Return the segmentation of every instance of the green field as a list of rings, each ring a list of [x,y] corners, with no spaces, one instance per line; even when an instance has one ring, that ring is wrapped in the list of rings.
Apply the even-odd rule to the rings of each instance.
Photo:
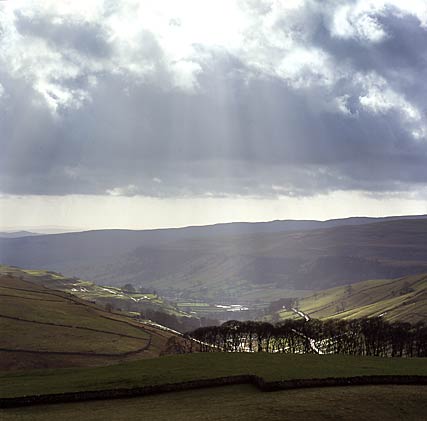
[[[320,291],[308,297],[299,300],[299,309],[313,318],[322,319],[334,318],[345,319],[381,316],[390,321],[402,321],[414,323],[418,321],[427,321],[427,274],[403,277],[398,279],[370,280]],[[295,317],[295,313],[287,309],[278,313],[281,319]]]
[[[341,387],[324,389],[294,390],[266,393],[260,392],[253,386],[244,385],[172,393],[138,398],[40,406],[28,408],[7,409],[1,412],[2,421],[30,420],[35,421],[73,421],[83,419],[88,421],[109,420],[113,421],[142,420],[174,420],[178,421],[197,420],[240,420],[244,421],[257,420],[358,420],[423,420],[427,411],[427,386],[366,386],[346,388]]]
[[[139,312],[148,308],[178,317],[190,317],[190,315],[171,303],[167,303],[162,297],[152,293],[126,292],[118,287],[96,285],[92,282],[80,279],[67,277],[55,272],[44,270],[23,269],[4,265],[0,265],[0,275],[11,276],[42,286],[64,292],[70,293],[84,300],[93,302],[105,307],[107,303],[111,304],[113,308],[128,311]]]
[[[237,375],[250,374],[258,375],[268,381],[278,380],[376,375],[427,375],[427,361],[423,359],[414,359],[366,357],[355,357],[340,355],[327,355],[321,356],[309,354],[301,355],[290,354],[242,353],[196,353],[142,360],[107,367],[43,370],[4,373],[0,375],[0,397],[12,397],[38,394],[59,393],[92,390],[100,390],[137,387]]]
[[[105,365],[135,359],[154,357],[162,353],[171,334],[136,321],[123,314],[107,311],[103,308],[62,291],[49,289],[42,286],[14,276],[0,275],[0,359],[0,370],[9,370],[56,367]],[[32,277],[38,276],[32,273]]]

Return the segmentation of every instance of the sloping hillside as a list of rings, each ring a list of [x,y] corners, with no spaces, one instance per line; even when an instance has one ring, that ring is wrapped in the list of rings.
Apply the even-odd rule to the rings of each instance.
[[[168,340],[173,334],[136,321],[119,313],[106,311],[102,308],[61,291],[49,289],[40,285],[9,275],[0,275],[0,359],[0,369],[14,369],[56,367],[105,365],[124,361],[158,356],[166,347]]]
[[[211,228],[205,232],[201,227],[181,230],[137,231],[103,231],[10,239],[0,239],[0,258],[2,262],[27,267],[56,270],[66,274],[92,280],[102,285],[121,285],[130,282],[137,286],[153,288],[162,294],[173,298],[180,297],[216,300],[255,299],[273,295],[281,295],[290,289],[299,290],[317,290],[367,279],[391,278],[427,272],[427,219],[401,219],[392,221],[336,226],[331,228],[288,232],[261,232],[242,234],[219,233]]]
[[[202,320],[193,313],[189,314],[178,305],[165,299],[156,293],[145,289],[137,290],[131,285],[119,287],[98,285],[90,281],[65,276],[57,272],[43,270],[25,269],[10,266],[0,265],[0,275],[10,275],[37,285],[71,294],[77,297],[98,305],[105,309],[124,311],[139,319],[149,319],[180,332],[185,332],[207,324],[217,324],[217,321],[204,315]]]
[[[130,291],[126,291],[119,287],[97,285],[92,282],[72,277],[65,276],[60,273],[44,270],[26,269],[10,266],[0,265],[0,275],[9,275],[47,288],[69,293],[90,302],[95,303],[104,307],[109,304],[112,309],[119,309],[132,312],[140,312],[148,308],[181,317],[188,317],[189,315],[182,311],[178,310],[177,306],[167,302],[161,297],[151,292],[143,292],[135,290]]]
[[[310,317],[319,319],[334,318],[341,318],[345,319],[367,317],[382,317],[391,321],[402,321],[414,323],[421,321],[427,322],[427,274],[404,277],[392,280],[370,280],[338,287],[318,292],[311,296],[299,300],[299,309]],[[281,318],[293,317],[296,313],[288,308],[279,313]]]

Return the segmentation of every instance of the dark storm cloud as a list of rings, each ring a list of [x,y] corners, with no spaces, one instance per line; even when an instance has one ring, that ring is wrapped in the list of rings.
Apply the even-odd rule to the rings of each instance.
[[[78,51],[79,53],[91,55],[98,57],[108,57],[112,53],[111,48],[106,39],[108,36],[103,29],[101,25],[91,23],[76,21],[55,21],[55,15],[30,17],[18,12],[16,14],[16,28],[22,36],[37,37],[50,42],[53,48],[58,50],[71,49]]]
[[[194,53],[184,64],[197,70],[179,74],[186,85],[176,86],[176,62],[169,61],[155,33],[141,31],[131,52],[121,62],[118,58],[128,46],[118,50],[109,39],[105,28],[92,22],[55,21],[51,16],[29,16],[17,14],[15,24],[20,36],[45,40],[52,52],[64,57],[70,49],[74,51],[72,66],[82,57],[91,58],[77,73],[74,68],[50,79],[43,73],[37,76],[49,86],[43,92],[36,80],[1,67],[0,80],[3,93],[0,97],[0,139],[3,152],[0,156],[0,191],[12,194],[98,194],[171,196],[194,195],[308,195],[337,190],[364,190],[368,192],[393,192],[421,186],[427,182],[427,140],[422,134],[426,116],[425,88],[421,77],[426,72],[427,32],[412,15],[397,15],[391,7],[374,16],[388,36],[377,42],[350,37],[337,37],[330,28],[336,2],[322,8],[319,3],[307,2],[307,6],[277,20],[274,26],[279,38],[281,33],[292,36],[298,42],[297,49],[317,49],[329,57],[328,61],[338,76],[330,82],[321,64],[317,70],[311,64],[300,68],[293,55],[287,55],[262,36],[252,57],[235,49],[198,45],[193,45]],[[269,58],[273,61],[282,54],[284,58],[284,74],[268,70]],[[272,12],[266,1],[259,14]],[[134,71],[135,66],[142,69],[140,78]],[[195,88],[187,87],[193,80]]]
[[[427,29],[421,26],[417,18],[409,15],[401,16],[396,15],[393,8],[388,8],[376,18],[384,29],[387,35],[383,41],[376,43],[362,42],[356,38],[338,39],[332,35],[325,20],[319,19],[309,42],[330,53],[337,62],[349,62],[355,71],[367,72],[374,71],[385,78],[395,88],[401,90],[425,109],[425,96],[427,89],[420,81],[426,76],[427,60]]]

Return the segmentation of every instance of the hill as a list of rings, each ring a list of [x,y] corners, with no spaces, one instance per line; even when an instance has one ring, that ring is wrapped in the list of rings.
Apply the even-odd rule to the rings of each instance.
[[[384,279],[364,281],[317,292],[310,296],[298,300],[298,309],[311,318],[324,319],[334,318],[345,319],[352,319],[366,317],[381,317],[390,321],[401,321],[415,323],[419,321],[427,322],[427,274],[403,277],[398,279]],[[281,310],[277,313],[280,319],[295,317],[295,312],[290,309],[291,305],[287,304],[286,310]]]
[[[157,356],[166,350],[168,341],[174,334],[137,321],[123,314],[106,310],[96,305],[64,292],[48,288],[11,275],[0,275],[0,329],[2,333],[0,337],[0,370],[33,368],[104,365],[131,360]]]
[[[101,285],[122,285],[131,281],[134,285],[155,289],[162,294],[174,299],[182,297],[192,299],[240,301],[252,301],[280,296],[289,296],[289,290],[318,290],[372,278],[394,278],[406,275],[427,272],[427,220],[423,217],[417,220],[411,217],[376,221],[361,219],[320,222],[294,221],[283,221],[260,224],[235,224],[167,230],[137,231],[110,230],[8,239],[0,239],[0,259],[2,263],[34,268],[45,268],[62,272],[69,276],[92,279]],[[300,229],[295,231],[299,223]]]
[[[0,238],[19,238],[23,237],[41,235],[39,234],[27,231],[15,231],[13,232],[0,232]]]
[[[90,281],[65,276],[60,273],[46,270],[23,269],[15,267],[0,265],[0,275],[9,275],[48,288],[68,293],[100,306],[105,309],[123,311],[138,319],[150,319],[167,327],[180,332],[185,332],[207,324],[213,325],[219,323],[207,312],[197,312],[191,311],[192,307],[185,306],[166,300],[151,290],[136,290],[131,284],[120,287],[97,285]],[[190,309],[191,314],[182,309]]]

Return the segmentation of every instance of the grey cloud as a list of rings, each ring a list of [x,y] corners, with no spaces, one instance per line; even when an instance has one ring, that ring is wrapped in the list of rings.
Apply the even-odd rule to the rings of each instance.
[[[272,185],[287,185],[283,192],[297,192],[301,194],[311,194],[332,189],[393,189],[393,185],[402,181],[402,171],[406,176],[405,183],[427,181],[423,166],[425,162],[425,147],[409,140],[407,134],[390,121],[386,127],[376,118],[367,113],[355,119],[333,114],[317,115],[306,98],[291,91],[278,81],[255,82],[244,89],[238,81],[237,86],[225,87],[231,96],[221,101],[203,96],[160,93],[155,89],[141,86],[129,96],[124,90],[130,88],[120,80],[109,79],[94,92],[91,104],[72,114],[63,122],[59,131],[47,131],[54,138],[40,139],[46,132],[28,134],[26,149],[22,151],[23,141],[11,143],[21,146],[14,156],[15,167],[7,172],[13,175],[13,183],[8,183],[12,192],[41,194],[88,193],[100,194],[118,187],[124,189],[131,184],[138,187],[130,193],[157,195],[202,194],[205,190],[217,194],[275,194]],[[159,186],[151,181],[155,176],[165,181]],[[239,101],[230,93],[240,91]]]
[[[55,117],[43,102],[33,86],[21,78],[0,73],[0,80],[8,99],[0,99],[0,140],[4,154],[0,154],[0,191],[13,194],[140,194],[165,197],[188,195],[311,195],[336,190],[363,190],[369,192],[390,192],[416,188],[427,182],[427,141],[414,139],[397,108],[377,114],[361,106],[359,98],[363,93],[354,76],[358,73],[374,72],[384,78],[391,88],[421,109],[425,116],[425,88],[420,77],[426,70],[426,32],[414,18],[388,13],[381,14],[380,21],[390,36],[380,43],[369,43],[354,39],[341,39],[331,36],[327,15],[333,6],[325,7],[326,13],[309,2],[306,8],[295,12],[292,21],[277,21],[277,31],[294,31],[296,40],[306,47],[317,47],[329,54],[337,67],[345,63],[350,71],[332,84],[297,88],[277,75],[262,74],[235,51],[195,45],[193,59],[200,67],[197,90],[190,92],[174,87],[162,48],[155,35],[147,31],[141,33],[140,46],[132,60],[151,63],[153,71],[140,79],[127,70],[96,72],[97,84],[90,85],[85,73],[78,78],[57,82],[75,89],[85,89],[90,99],[75,109],[61,108]],[[42,17],[34,22],[20,15],[17,27],[23,35],[48,38],[58,52],[68,47],[104,59],[115,54],[99,27],[68,23],[64,25],[45,24]],[[333,104],[335,98],[345,96],[350,114],[341,113]],[[267,1],[262,11],[269,13]]]
[[[312,43],[319,46],[329,52],[339,61],[349,61],[354,69],[365,71],[374,70],[385,76],[391,77],[397,68],[411,73],[423,70],[426,64],[427,42],[427,31],[415,17],[409,15],[397,16],[389,8],[389,12],[378,16],[378,20],[384,28],[388,35],[383,41],[376,43],[362,42],[354,38],[342,39],[332,36],[325,21],[320,21],[311,39]]]
[[[60,19],[60,16],[51,15],[47,16],[27,16],[17,11],[16,16],[16,29],[24,36],[38,37],[51,44],[54,49],[61,51],[65,49],[72,49],[77,51],[81,54],[103,58],[109,57],[113,51],[107,40],[108,35],[100,24],[96,24],[85,22],[68,20],[57,22],[55,18]]]

